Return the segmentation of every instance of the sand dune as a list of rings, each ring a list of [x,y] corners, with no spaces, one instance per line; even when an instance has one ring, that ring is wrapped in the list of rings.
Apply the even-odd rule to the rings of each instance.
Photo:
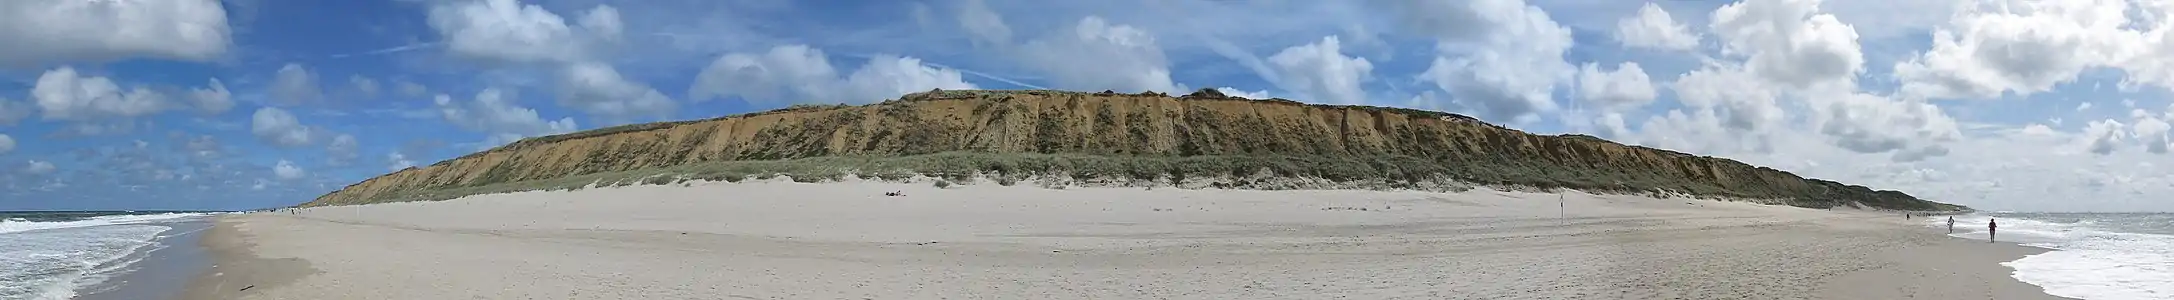
[[[198,281],[192,299],[1388,299],[1874,299],[2050,299],[2035,287],[2014,281],[1997,262],[2032,253],[2026,248],[1947,239],[1891,213],[1819,210],[1725,202],[1609,195],[1524,193],[1481,190],[1454,194],[1390,191],[1287,191],[1005,187],[989,184],[938,189],[926,183],[852,182],[813,184],[778,182],[630,187],[475,196],[451,201],[312,208],[300,212],[225,216],[206,243],[222,256],[219,268]],[[904,191],[906,197],[884,197],[885,191]]]

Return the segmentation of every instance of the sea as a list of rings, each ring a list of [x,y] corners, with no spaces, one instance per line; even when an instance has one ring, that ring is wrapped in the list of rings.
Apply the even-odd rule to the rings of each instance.
[[[2174,213],[2033,213],[1995,212],[1955,217],[1957,232],[1950,236],[1982,240],[1988,238],[1987,224],[1990,219],[1998,222],[1997,240],[2053,250],[2002,264],[2014,268],[2013,278],[2039,286],[2051,295],[2090,300],[2143,299],[2174,299]],[[1944,218],[1934,217],[1929,220],[1936,227],[1946,227]]]
[[[102,284],[108,280],[136,270],[138,264],[153,252],[179,244],[193,248],[193,242],[183,243],[171,239],[193,232],[177,232],[173,229],[203,230],[203,218],[215,213],[206,212],[62,211],[27,212],[0,212],[0,299],[73,299],[81,294],[98,293],[93,288],[116,286]]]

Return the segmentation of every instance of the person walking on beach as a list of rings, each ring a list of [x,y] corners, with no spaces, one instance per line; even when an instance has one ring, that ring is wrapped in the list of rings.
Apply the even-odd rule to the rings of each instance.
[[[1948,216],[1947,219],[1947,224],[1949,231],[1950,234],[1954,233],[1954,226],[1955,222],[1952,216]]]
[[[1988,238],[1989,242],[1994,242],[1997,234],[1997,222],[1992,219],[1988,219]]]

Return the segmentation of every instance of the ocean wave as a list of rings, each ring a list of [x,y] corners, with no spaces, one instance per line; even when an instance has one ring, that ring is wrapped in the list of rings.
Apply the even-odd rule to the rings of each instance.
[[[28,221],[17,218],[5,220],[0,220],[0,234],[40,230],[97,226],[146,223],[202,216],[209,215],[205,213],[166,213],[164,214],[118,215],[99,216],[81,220],[56,222],[44,222]]]
[[[16,233],[0,236],[0,276],[0,299],[68,299],[74,297],[78,287],[95,284],[105,279],[106,273],[127,264],[121,261],[137,251],[153,244],[160,233],[171,229],[165,226],[128,224],[122,225],[89,227],[77,229],[43,230]]]
[[[2059,296],[2092,300],[2123,299],[2174,299],[2174,235],[2126,232],[2115,229],[2135,222],[2137,217],[2151,218],[2155,216],[2067,216],[2046,215],[2035,217],[2001,216],[1997,218],[1999,225],[1998,240],[2016,242],[2024,245],[2055,250],[2029,256],[2002,264],[2015,269],[2012,278],[2042,287],[2047,293]],[[1990,216],[1960,216],[1956,218],[1957,237],[1981,239],[1986,238],[1985,225]],[[1945,226],[1945,220],[1933,220],[1934,226]]]

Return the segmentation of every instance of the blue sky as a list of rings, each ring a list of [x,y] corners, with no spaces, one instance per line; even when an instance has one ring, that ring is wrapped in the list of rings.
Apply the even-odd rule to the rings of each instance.
[[[931,88],[1042,88],[1182,92],[1201,88],[1311,102],[1395,106],[1460,112],[1535,133],[1587,133],[1629,143],[1739,159],[1804,175],[1909,192],[1922,197],[1998,210],[2061,211],[2174,211],[2174,177],[2168,177],[2169,87],[2174,87],[2174,6],[2116,0],[1909,0],[1591,1],[1587,0],[1363,1],[1112,0],[1108,1],[462,0],[311,1],[226,0],[116,1],[28,0],[0,2],[0,75],[0,209],[241,209],[291,204],[400,167],[430,163],[526,137],[638,122],[703,118],[806,103],[867,103]]]

